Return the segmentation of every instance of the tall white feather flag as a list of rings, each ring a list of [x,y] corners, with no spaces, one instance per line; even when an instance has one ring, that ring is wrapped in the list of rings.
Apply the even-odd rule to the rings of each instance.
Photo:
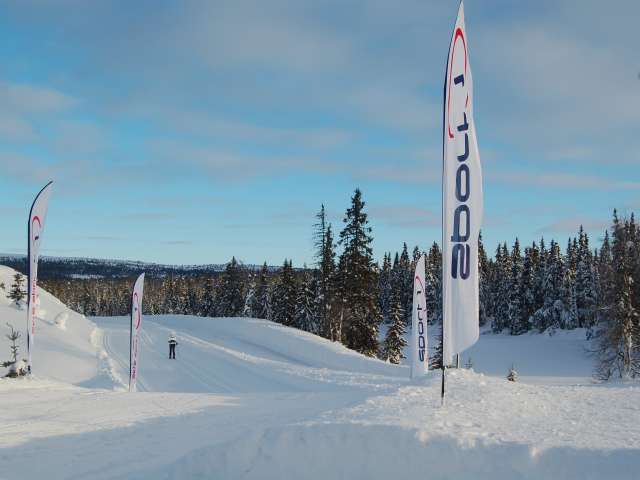
[[[411,349],[412,354],[411,373],[411,378],[415,378],[426,374],[428,370],[428,352],[427,329],[427,316],[425,286],[425,257],[423,254],[419,259],[415,269],[413,296],[412,322]]]
[[[478,317],[479,313],[478,240],[483,212],[482,174],[473,115],[473,86],[464,16],[464,7],[461,1],[449,50],[444,89],[443,144],[443,362],[450,365],[453,356],[468,348],[477,341],[479,334]]]
[[[129,391],[135,393],[139,367],[139,338],[141,330],[142,316],[142,306],[144,283],[144,273],[139,276],[134,285],[132,294],[131,309],[130,338],[130,368]]]
[[[45,225],[49,199],[52,189],[52,180],[38,193],[34,200],[29,214],[28,227],[28,277],[27,300],[27,340],[28,360],[27,369],[30,374],[32,370],[32,352],[36,330],[35,325],[35,321],[37,310],[37,301],[38,297],[37,290],[38,264],[40,252],[40,248]]]

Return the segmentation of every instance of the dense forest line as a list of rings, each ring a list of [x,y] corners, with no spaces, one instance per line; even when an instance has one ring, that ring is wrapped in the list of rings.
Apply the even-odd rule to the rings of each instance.
[[[148,314],[187,314],[205,316],[244,316],[268,319],[329,338],[367,355],[376,355],[395,362],[401,359],[402,335],[410,323],[413,271],[423,251],[417,246],[410,251],[405,243],[399,252],[385,254],[381,265],[374,261],[372,253],[373,237],[360,191],[356,190],[344,217],[344,225],[336,241],[322,206],[314,226],[316,264],[311,268],[294,269],[291,261],[287,259],[277,271],[264,265],[259,271],[244,266],[233,258],[219,275],[173,275],[148,279],[145,286],[144,311]],[[552,334],[556,329],[584,328],[598,358],[598,376],[604,378],[614,376],[631,377],[640,374],[640,329],[637,308],[640,298],[640,232],[633,215],[622,221],[614,211],[613,221],[599,248],[593,248],[587,235],[581,227],[575,237],[569,239],[564,252],[556,241],[539,241],[523,247],[517,238],[510,247],[505,243],[498,245],[493,255],[488,255],[481,240],[479,246],[480,296],[480,324],[489,326],[494,331],[519,335],[533,330]],[[126,315],[129,311],[129,296],[133,278],[90,279],[48,279],[42,285],[72,308],[87,315]],[[442,256],[439,244],[434,243],[425,251],[428,324],[441,328],[441,287]],[[378,342],[379,327],[384,322],[389,324],[387,337],[381,346]]]

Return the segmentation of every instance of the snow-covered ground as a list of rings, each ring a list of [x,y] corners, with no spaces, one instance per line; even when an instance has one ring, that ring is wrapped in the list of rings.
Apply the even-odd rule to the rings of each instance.
[[[138,393],[130,394],[124,388],[128,374],[128,318],[86,318],[69,311],[43,291],[34,356],[34,378],[0,381],[0,479],[184,479],[188,478],[243,479],[340,479],[345,478],[523,479],[636,479],[640,470],[640,386],[636,384],[595,385],[590,378],[591,362],[585,352],[584,332],[519,336],[484,334],[470,352],[475,371],[449,371],[446,406],[440,407],[440,379],[438,371],[416,382],[407,380],[408,369],[364,357],[318,337],[260,320],[160,316],[144,318]],[[1,299],[0,318],[24,330],[26,314]],[[178,337],[177,360],[168,360],[167,337],[174,330]],[[503,378],[513,362],[523,380],[513,384]],[[11,270],[0,266],[0,280],[10,285]],[[0,339],[0,350],[8,359],[8,340]]]

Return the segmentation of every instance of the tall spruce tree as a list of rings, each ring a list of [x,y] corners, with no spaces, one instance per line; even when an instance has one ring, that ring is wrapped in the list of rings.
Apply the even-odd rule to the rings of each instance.
[[[598,328],[596,332],[596,352],[599,360],[596,375],[602,379],[608,379],[614,376],[621,378],[631,378],[640,376],[640,315],[637,302],[633,295],[634,277],[635,246],[633,240],[635,227],[628,221],[623,223],[619,221],[616,210],[614,212],[611,252],[612,267],[610,273],[612,281],[607,285],[603,285],[602,303],[599,308],[600,312]],[[601,253],[605,249],[604,244]]]
[[[217,315],[224,317],[234,317],[241,316],[243,312],[245,304],[245,275],[242,267],[233,256],[231,261],[227,264],[218,285],[217,301]]]
[[[271,320],[271,310],[269,294],[268,267],[265,261],[258,275],[256,282],[255,292],[252,298],[251,312],[257,318]]]
[[[391,253],[384,253],[383,261],[379,277],[378,286],[378,300],[380,309],[383,317],[383,321],[388,322],[390,315],[391,306],[392,282]]]
[[[429,251],[427,257],[427,262],[425,274],[425,297],[427,308],[427,320],[429,324],[442,324],[442,253],[438,244],[434,242]]]
[[[283,266],[280,272],[273,291],[272,298],[273,320],[284,325],[291,326],[295,326],[295,321],[297,294],[297,285],[292,265],[292,261],[285,259]]]
[[[318,285],[318,297],[320,334],[326,338],[336,341],[340,340],[338,333],[338,323],[335,293],[336,270],[335,261],[335,248],[332,227],[329,223],[325,230],[322,254],[319,270]]]
[[[356,189],[351,201],[351,206],[347,209],[344,219],[345,228],[341,231],[339,243],[343,248],[339,263],[339,277],[341,304],[340,309],[340,315],[344,341],[347,346],[366,355],[375,356],[378,350],[378,331],[382,318],[376,297],[377,287],[377,274],[373,260],[371,228],[368,223],[367,215],[364,210],[365,204],[360,190]]]
[[[404,313],[401,300],[400,292],[397,290],[392,294],[390,318],[390,325],[387,331],[383,345],[382,352],[382,358],[390,363],[399,364],[404,357],[403,350],[407,343],[404,338],[405,330],[405,326]]]
[[[487,322],[489,317],[490,299],[490,295],[489,280],[490,282],[489,272],[490,264],[483,244],[481,231],[478,240],[478,260],[479,282],[479,322],[480,326],[484,326]]]
[[[320,324],[317,313],[318,311],[316,300],[318,287],[317,276],[314,272],[305,272],[302,278],[296,301],[294,326],[299,329],[313,333],[318,333]]]
[[[523,262],[521,254],[519,239],[517,237],[512,248],[509,276],[509,293],[507,309],[508,321],[508,327],[512,336],[521,333],[521,328],[522,318],[524,314],[524,306],[521,288],[522,278]]]

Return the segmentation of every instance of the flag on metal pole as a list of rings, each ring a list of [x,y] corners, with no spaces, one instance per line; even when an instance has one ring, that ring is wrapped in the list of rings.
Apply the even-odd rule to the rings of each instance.
[[[139,276],[134,285],[132,294],[130,328],[130,367],[129,392],[136,392],[136,384],[139,368],[139,337],[141,329],[142,315],[142,306],[144,282],[144,273]]]
[[[410,375],[412,379],[426,374],[428,370],[428,348],[427,325],[427,316],[425,286],[425,256],[421,255],[415,268],[413,296],[411,348],[412,359]]]
[[[479,322],[478,240],[483,212],[482,175],[473,114],[473,86],[469,54],[469,46],[465,27],[463,3],[461,1],[449,49],[444,88],[443,123],[443,277],[442,281],[443,295],[443,367],[452,362],[452,357],[474,344],[479,336]]]
[[[48,207],[49,198],[52,188],[52,181],[50,181],[36,196],[30,210],[28,222],[28,250],[27,259],[28,267],[27,310],[27,346],[28,358],[27,369],[28,373],[32,373],[32,352],[36,330],[35,325],[35,319],[37,312],[37,301],[38,297],[37,290],[38,263],[42,238]]]

